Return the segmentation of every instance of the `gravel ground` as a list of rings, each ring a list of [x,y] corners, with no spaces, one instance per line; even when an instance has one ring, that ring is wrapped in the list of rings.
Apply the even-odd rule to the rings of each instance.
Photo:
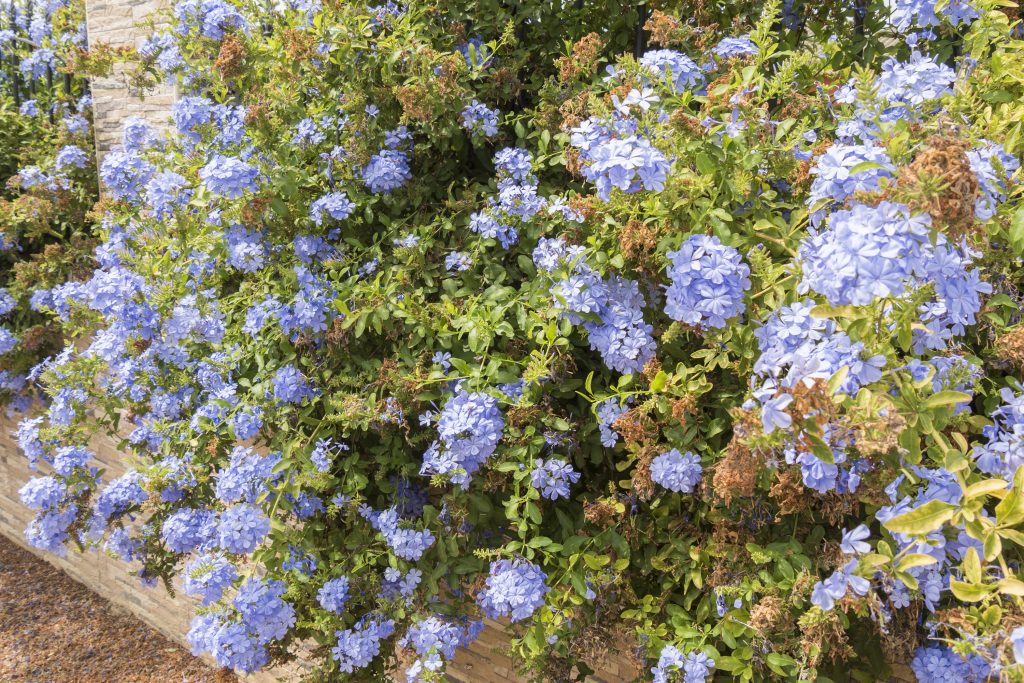
[[[64,573],[0,535],[0,682],[12,683],[235,683],[237,677],[226,671],[216,671],[161,634],[89,590]]]

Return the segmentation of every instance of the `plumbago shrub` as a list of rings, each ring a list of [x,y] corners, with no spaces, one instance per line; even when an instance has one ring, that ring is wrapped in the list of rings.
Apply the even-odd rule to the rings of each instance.
[[[440,680],[446,662],[478,636],[485,616],[507,623],[522,673],[533,680],[578,680],[615,649],[633,656],[643,677],[657,681],[884,678],[892,664],[909,665],[920,681],[1022,679],[1024,502],[1021,295],[1022,45],[1011,17],[985,3],[903,3],[807,16],[773,3],[722,22],[669,7],[649,18],[649,48],[629,56],[617,31],[571,36],[559,59],[533,65],[515,26],[473,32],[475,5],[247,4],[186,0],[140,49],[139,83],[173,77],[181,88],[170,137],[133,122],[99,169],[106,199],[93,276],[54,288],[49,308],[78,341],[35,369],[49,399],[45,411],[20,423],[17,439],[40,475],[22,488],[23,501],[40,512],[25,533],[33,545],[63,554],[68,545],[99,548],[139,564],[142,581],[179,587],[202,602],[188,640],[225,666],[249,672],[306,652],[314,660],[310,680]],[[114,480],[97,468],[89,444],[96,432],[119,437],[133,468]]]
[[[24,411],[31,405],[34,391],[27,376],[31,367],[63,347],[60,323],[43,311],[50,306],[50,290],[71,278],[87,278],[96,264],[90,257],[96,243],[89,239],[90,232],[86,214],[98,197],[90,116],[91,102],[84,80],[70,75],[70,60],[84,44],[84,2],[0,2],[0,51],[5,61],[0,77],[0,404],[10,412]]]

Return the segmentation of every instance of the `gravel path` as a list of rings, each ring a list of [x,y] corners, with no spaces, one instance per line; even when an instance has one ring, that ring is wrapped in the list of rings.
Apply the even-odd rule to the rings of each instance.
[[[57,569],[0,535],[0,682],[16,683],[235,683],[235,676],[225,671],[216,671],[136,618],[122,611]]]

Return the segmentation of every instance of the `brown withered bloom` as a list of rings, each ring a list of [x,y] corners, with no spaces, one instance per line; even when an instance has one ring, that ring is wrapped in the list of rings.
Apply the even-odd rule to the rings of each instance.
[[[687,395],[672,401],[672,415],[681,425],[685,427],[690,416],[697,414],[697,397],[692,394]]]
[[[650,446],[657,437],[659,429],[649,415],[649,409],[644,405],[640,405],[622,414],[612,425],[613,429],[620,434],[627,446]]]
[[[648,447],[640,448],[637,455],[631,482],[632,489],[639,499],[643,501],[649,500],[654,495],[654,484],[651,475],[651,463],[656,454],[655,449]]]
[[[776,480],[770,489],[769,495],[779,505],[779,512],[776,518],[778,520],[785,516],[802,512],[810,507],[810,498],[804,485],[799,467],[794,466],[780,469],[776,472]]]
[[[749,624],[752,628],[762,633],[774,630],[788,613],[785,601],[775,596],[764,596],[751,608]]]
[[[651,382],[662,370],[661,362],[654,355],[644,366],[642,372],[644,378]]]
[[[971,145],[951,133],[929,137],[923,149],[918,153],[911,164],[902,167],[899,172],[897,185],[901,190],[901,199],[915,211],[927,213],[931,216],[934,226],[954,239],[970,233],[975,224],[974,206],[978,191],[978,182],[967,155]]]
[[[426,88],[419,85],[409,85],[398,88],[397,97],[403,109],[404,116],[410,119],[425,122],[430,120],[432,115],[431,109],[429,105]]]
[[[810,666],[816,666],[823,661],[836,662],[846,660],[854,654],[848,643],[848,639],[837,610],[827,612],[819,611],[805,613],[798,622],[801,634],[801,650],[807,654]]]
[[[722,500],[725,505],[730,505],[735,498],[746,498],[754,495],[758,476],[761,470],[762,460],[735,434],[728,444],[726,456],[714,466],[714,473],[712,479],[712,484],[716,497]]]
[[[285,53],[290,60],[303,62],[310,60],[315,54],[315,46],[316,42],[314,34],[294,29],[288,29],[282,33],[282,42]]]
[[[598,34],[593,32],[586,35],[574,44],[570,55],[560,57],[557,61],[559,72],[559,80],[564,83],[582,76],[590,76],[594,73],[603,43]]]
[[[266,209],[270,203],[270,198],[264,197],[251,199],[243,208],[241,213],[243,222],[250,225],[258,223]]]
[[[1008,331],[996,339],[995,344],[995,349],[996,353],[999,358],[1012,364],[1019,369],[1024,369],[1024,326],[1018,326]]]
[[[645,30],[649,32],[649,42],[654,45],[658,45],[666,47],[681,43],[685,40],[686,34],[679,19],[665,13],[660,10],[654,10],[644,26]]]
[[[561,117],[561,121],[560,126],[562,130],[568,130],[579,125],[584,119],[586,115],[589,99],[588,94],[585,90],[567,99],[560,105],[558,110]],[[578,166],[576,171],[572,172],[578,173]]]
[[[586,521],[597,526],[605,528],[613,526],[618,517],[618,513],[615,505],[610,499],[600,499],[593,501],[588,501],[583,504],[584,516]]]
[[[619,244],[624,255],[633,261],[642,262],[656,250],[658,238],[658,229],[649,223],[634,219],[630,219],[619,231]]]
[[[221,43],[218,55],[214,64],[215,70],[225,79],[230,79],[242,74],[246,52],[245,46],[237,35],[227,35]]]
[[[888,662],[910,662],[918,646],[917,631],[917,626],[922,605],[921,601],[915,600],[902,609],[890,610],[887,616],[891,621],[886,622],[886,629],[878,628],[882,649]],[[947,621],[937,614],[937,619],[941,621]],[[875,623],[881,624],[882,620],[875,620]]]

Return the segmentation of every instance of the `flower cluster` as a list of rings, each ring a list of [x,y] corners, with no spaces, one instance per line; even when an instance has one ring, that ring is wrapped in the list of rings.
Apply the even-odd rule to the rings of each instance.
[[[477,601],[486,616],[490,618],[508,617],[514,622],[527,618],[544,603],[544,596],[550,590],[545,583],[547,576],[538,566],[524,560],[499,560],[492,563],[485,587],[477,596]]]
[[[531,485],[540,492],[542,497],[552,499],[564,498],[570,496],[570,485],[579,480],[580,474],[566,461],[552,458],[547,460],[538,459],[535,463],[536,467],[531,474]]]
[[[692,493],[700,480],[702,472],[700,457],[693,453],[689,452],[682,454],[677,449],[673,449],[656,457],[651,461],[650,472],[651,478],[654,482],[667,489],[679,493]]]
[[[455,395],[446,402],[437,422],[438,440],[434,441],[423,455],[421,474],[439,475],[456,484],[468,489],[472,476],[495,450],[503,435],[505,423],[496,398],[487,394],[459,389]]]
[[[723,328],[728,320],[741,316],[745,309],[744,292],[750,288],[749,269],[743,262],[737,250],[722,244],[715,236],[693,235],[686,240],[677,251],[668,252],[667,257],[671,260],[668,273],[671,283],[666,289],[666,299],[665,312],[669,317],[701,329]]]
[[[560,272],[568,272],[562,279],[555,281],[551,291],[554,295],[556,306],[571,323],[584,326],[588,334],[591,348],[598,352],[607,367],[622,373],[638,373],[654,355],[655,343],[652,336],[653,327],[644,321],[643,312],[645,301],[636,282],[615,275],[604,280],[583,261],[578,247],[567,245],[561,238],[540,244],[533,254],[535,264],[542,270],[550,270],[547,266],[566,265]]]
[[[610,201],[613,188],[628,193],[635,193],[642,190],[659,191],[665,187],[671,167],[671,161],[647,139],[638,134],[635,122],[630,119],[622,119],[609,124],[592,117],[572,130],[571,143],[579,153],[582,176],[596,185],[598,196],[605,201]]]

